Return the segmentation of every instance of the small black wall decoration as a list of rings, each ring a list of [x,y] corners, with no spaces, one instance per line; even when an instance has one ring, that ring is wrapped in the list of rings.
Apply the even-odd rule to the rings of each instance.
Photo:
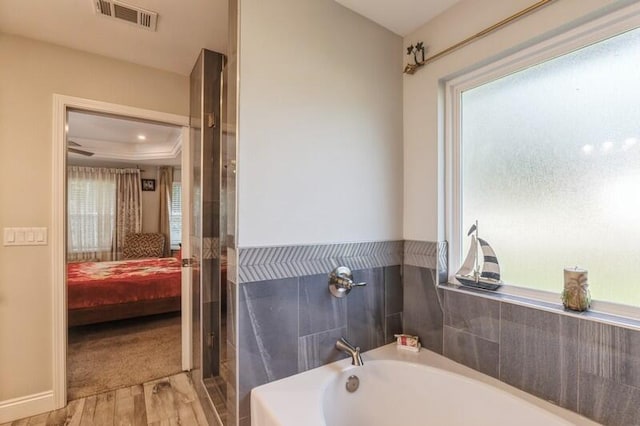
[[[154,179],[141,179],[142,192],[143,191],[155,191],[156,184],[156,180]]]

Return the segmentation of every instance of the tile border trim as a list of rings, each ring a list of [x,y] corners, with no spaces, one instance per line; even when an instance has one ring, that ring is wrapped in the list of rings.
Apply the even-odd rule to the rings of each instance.
[[[436,242],[432,242],[412,240],[404,240],[403,263],[408,265],[438,270],[439,275],[446,275],[448,258],[448,245],[447,241]]]
[[[401,265],[403,260],[403,240],[390,241],[313,245],[303,245],[239,248],[238,271],[238,282],[243,283],[313,275],[324,273],[328,274],[336,267],[342,265],[347,266],[354,270],[388,266]]]

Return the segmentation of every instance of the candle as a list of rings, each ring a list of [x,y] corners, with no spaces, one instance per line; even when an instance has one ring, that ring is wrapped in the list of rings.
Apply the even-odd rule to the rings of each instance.
[[[576,267],[572,268],[564,268],[564,290],[562,296],[563,304],[565,308],[577,311],[584,311],[589,308],[591,300],[588,285],[588,271],[585,269]]]

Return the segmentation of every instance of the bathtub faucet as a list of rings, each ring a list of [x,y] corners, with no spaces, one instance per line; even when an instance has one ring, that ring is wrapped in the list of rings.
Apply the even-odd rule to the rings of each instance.
[[[362,366],[364,364],[361,355],[359,347],[355,347],[351,344],[343,337],[336,342],[335,348],[351,356],[352,358],[352,365],[358,366]]]

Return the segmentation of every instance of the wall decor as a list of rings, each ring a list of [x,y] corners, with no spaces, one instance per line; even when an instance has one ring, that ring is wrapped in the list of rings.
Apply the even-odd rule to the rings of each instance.
[[[154,179],[146,179],[142,178],[141,181],[142,187],[142,191],[155,191],[156,187],[156,180]]]
[[[423,42],[419,42],[414,45],[410,45],[407,49],[407,55],[413,55],[414,63],[408,63],[404,69],[404,73],[410,74],[414,74],[416,70],[422,66],[426,63],[425,58],[425,52],[426,50]],[[422,54],[421,55],[421,60],[418,59],[418,53]]]

